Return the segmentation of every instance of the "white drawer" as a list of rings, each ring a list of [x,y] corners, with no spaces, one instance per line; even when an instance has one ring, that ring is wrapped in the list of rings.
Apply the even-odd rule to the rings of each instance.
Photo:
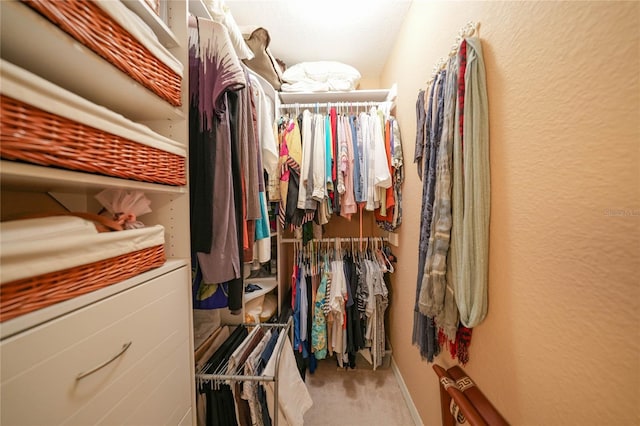
[[[182,267],[138,286],[2,341],[0,345],[1,365],[1,423],[8,425],[33,424],[145,424],[178,423],[190,406],[192,381],[190,375],[191,354],[189,340],[190,314],[188,268]],[[75,380],[79,373],[88,371],[106,361],[119,352],[127,341],[131,346],[117,359],[87,377]]]

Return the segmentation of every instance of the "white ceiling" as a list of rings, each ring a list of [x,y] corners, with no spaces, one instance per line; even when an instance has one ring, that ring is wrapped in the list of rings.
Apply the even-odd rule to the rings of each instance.
[[[270,50],[276,58],[281,59],[288,66],[305,61],[331,60],[346,63],[356,68],[365,79],[377,79],[380,75],[410,4],[412,0],[225,0],[239,26],[253,26],[267,28],[271,37]]]

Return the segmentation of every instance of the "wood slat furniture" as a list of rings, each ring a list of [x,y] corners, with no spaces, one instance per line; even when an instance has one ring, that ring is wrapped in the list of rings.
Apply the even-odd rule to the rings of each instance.
[[[486,397],[461,367],[456,365],[446,370],[437,364],[432,366],[438,376],[440,384],[440,394],[442,421],[442,426],[453,426],[467,421],[471,426],[509,426],[508,422]]]

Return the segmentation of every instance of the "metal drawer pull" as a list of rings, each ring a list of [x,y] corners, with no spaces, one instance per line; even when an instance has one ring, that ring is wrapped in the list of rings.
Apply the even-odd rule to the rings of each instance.
[[[80,380],[90,375],[106,366],[114,361],[125,353],[131,345],[132,341],[124,344],[120,352],[115,355],[110,359],[103,363],[86,372],[80,373],[76,376],[76,381]]]

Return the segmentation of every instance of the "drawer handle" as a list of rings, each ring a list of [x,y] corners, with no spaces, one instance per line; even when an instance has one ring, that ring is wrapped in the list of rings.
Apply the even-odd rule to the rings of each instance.
[[[78,374],[75,381],[78,381],[90,375],[103,368],[117,359],[121,356],[128,350],[132,343],[132,341],[124,344],[121,350],[111,358],[108,360],[88,371]]]

